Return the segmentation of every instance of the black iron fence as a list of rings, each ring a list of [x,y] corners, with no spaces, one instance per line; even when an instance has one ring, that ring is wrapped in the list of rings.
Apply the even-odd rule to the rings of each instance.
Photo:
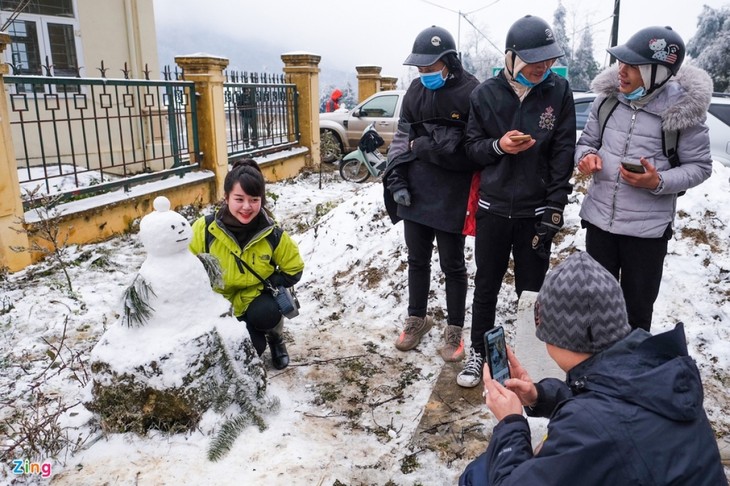
[[[25,207],[33,207],[41,194],[58,195],[65,199],[89,195],[186,172],[199,167],[199,149],[195,92],[194,83],[176,80],[159,81],[97,78],[75,78],[44,76],[4,76],[9,97],[10,123]],[[106,73],[102,64],[102,76]]]
[[[297,90],[294,84],[286,83],[284,75],[261,74],[230,71],[225,73],[224,94],[227,142],[229,159],[241,156],[255,156],[297,145],[300,139],[299,122],[297,107]]]
[[[58,196],[63,200],[90,196],[122,187],[127,190],[136,184],[187,172],[200,167],[197,113],[194,82],[184,80],[184,72],[165,67],[161,81],[127,79],[129,71],[123,68],[125,79],[110,79],[105,77],[108,70],[103,64],[99,68],[102,78],[54,77],[50,66],[46,76],[15,75],[3,77],[9,97],[10,124],[25,210],[35,206],[47,195]],[[226,122],[226,138],[229,159],[245,156],[256,157],[298,145],[300,138],[296,85],[286,82],[284,75],[227,72],[224,87],[224,110]]]

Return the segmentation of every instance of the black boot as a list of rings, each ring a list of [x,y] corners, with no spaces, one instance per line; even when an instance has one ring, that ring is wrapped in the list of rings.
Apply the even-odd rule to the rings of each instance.
[[[287,367],[289,363],[289,357],[282,334],[283,330],[283,317],[279,324],[272,330],[266,333],[266,338],[268,342],[271,354],[273,366],[276,370],[281,370]]]

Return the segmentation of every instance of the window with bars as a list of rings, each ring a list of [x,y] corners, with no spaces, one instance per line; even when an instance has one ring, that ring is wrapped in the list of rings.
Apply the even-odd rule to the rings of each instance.
[[[11,38],[10,48],[6,52],[6,59],[13,67],[13,75],[47,75],[76,77],[78,73],[80,46],[75,34],[79,24],[74,14],[73,0],[31,0],[6,29]],[[3,19],[8,18],[20,3],[25,3],[25,0],[0,0],[0,9]],[[16,87],[19,92],[24,92],[32,87],[20,85]],[[43,91],[43,86],[35,85],[35,91]],[[74,87],[71,91],[77,91]]]
[[[0,10],[13,12],[19,5],[27,3],[21,13],[74,18],[73,0],[29,0],[0,0]]]

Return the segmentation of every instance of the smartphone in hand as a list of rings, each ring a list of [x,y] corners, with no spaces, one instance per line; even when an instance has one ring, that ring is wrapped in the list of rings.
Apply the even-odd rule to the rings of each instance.
[[[484,334],[484,341],[487,355],[486,358],[489,368],[491,377],[504,385],[505,380],[510,379],[510,374],[504,330],[501,326],[497,326]]]
[[[645,167],[641,164],[637,164],[625,161],[621,162],[622,167],[628,171],[634,173],[642,174],[646,172],[646,171]]]
[[[510,140],[514,142],[519,142],[528,141],[532,139],[531,135],[527,134],[522,134],[524,135],[513,135],[509,136]]]

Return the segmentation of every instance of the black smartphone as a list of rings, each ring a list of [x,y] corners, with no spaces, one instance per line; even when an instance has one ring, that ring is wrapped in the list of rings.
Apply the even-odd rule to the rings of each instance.
[[[487,356],[487,360],[491,377],[504,385],[505,380],[509,379],[510,375],[506,344],[504,330],[501,326],[497,326],[484,334],[484,339]]]
[[[642,174],[646,172],[646,170],[644,166],[640,164],[636,164],[627,162],[623,161],[625,162],[621,162],[621,164],[626,170],[631,172],[636,173]]]

